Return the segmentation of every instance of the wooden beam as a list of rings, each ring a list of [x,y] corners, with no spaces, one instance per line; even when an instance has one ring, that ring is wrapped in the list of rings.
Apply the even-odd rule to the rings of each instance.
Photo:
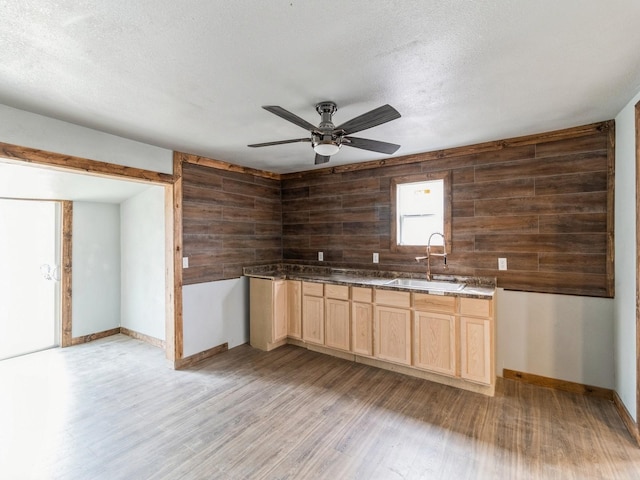
[[[73,202],[69,201],[61,201],[62,211],[62,219],[61,244],[62,245],[61,258],[61,337],[60,341],[61,347],[67,347],[72,345],[72,241],[73,219]]]
[[[57,153],[4,143],[0,142],[0,156],[7,159],[60,170],[87,173],[100,176],[163,184],[169,184],[173,182],[173,175],[132,167],[125,166]]]
[[[248,167],[244,167],[213,159],[179,152],[174,152],[182,158],[184,162],[190,163],[233,172],[248,174],[264,178],[279,180],[281,176],[280,174]]]
[[[184,155],[179,152],[174,152],[173,165],[173,173],[174,183],[171,191],[172,237],[167,239],[173,245],[168,256],[168,265],[173,265],[173,299],[171,303],[172,315],[168,315],[167,318],[173,317],[172,321],[167,322],[168,327],[166,339],[167,345],[167,359],[175,365],[183,356],[183,275],[182,262],[183,254],[182,209],[183,185],[183,169]]]
[[[607,130],[607,223],[606,232],[607,230],[606,261],[606,284],[607,296],[611,298],[615,297],[615,243],[614,239],[615,205],[615,121],[611,120]]]

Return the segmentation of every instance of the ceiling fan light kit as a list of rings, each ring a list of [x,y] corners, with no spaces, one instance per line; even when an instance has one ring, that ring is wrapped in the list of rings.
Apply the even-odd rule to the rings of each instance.
[[[342,145],[353,147],[385,154],[393,154],[399,149],[400,145],[380,141],[348,136],[352,134],[400,118],[400,113],[388,104],[354,118],[336,127],[331,119],[337,110],[337,106],[334,102],[327,101],[316,104],[316,110],[321,117],[321,121],[317,127],[283,108],[278,106],[263,106],[264,109],[298,126],[307,130],[311,133],[311,137],[247,145],[251,147],[259,147],[302,142],[310,142],[316,154],[315,161],[316,165],[328,162],[331,156],[339,152]]]

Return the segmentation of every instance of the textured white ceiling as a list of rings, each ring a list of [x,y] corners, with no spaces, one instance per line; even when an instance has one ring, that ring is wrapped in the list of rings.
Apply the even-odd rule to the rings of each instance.
[[[159,146],[277,172],[313,169],[313,152],[307,143],[251,149],[246,144],[305,136],[305,131],[261,109],[261,105],[279,105],[316,124],[320,121],[313,105],[322,100],[336,101],[339,109],[334,118],[336,125],[387,102],[399,110],[403,118],[362,132],[358,136],[402,144],[396,156],[563,128],[613,118],[640,88],[640,3],[636,0],[501,0],[444,2],[432,0],[298,0],[174,1],[25,0],[1,3],[0,52],[0,102],[13,106]],[[382,155],[346,147],[330,160],[332,166],[387,157]]]

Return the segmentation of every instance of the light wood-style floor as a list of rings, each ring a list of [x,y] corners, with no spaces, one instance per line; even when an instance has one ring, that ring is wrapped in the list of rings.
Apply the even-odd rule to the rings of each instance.
[[[169,370],[159,349],[121,335],[66,349],[56,349],[0,362],[0,479],[134,479],[390,479],[533,479],[640,478],[640,451],[628,435],[611,402],[506,381],[495,399],[287,346],[267,353],[243,345],[185,371]]]

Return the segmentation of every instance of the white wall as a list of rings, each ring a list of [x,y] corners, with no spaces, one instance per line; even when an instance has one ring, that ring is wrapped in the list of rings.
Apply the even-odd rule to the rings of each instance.
[[[640,99],[640,93],[632,99],[616,117],[615,211],[615,291],[614,314],[615,336],[614,344],[615,356],[615,372],[616,376],[615,389],[633,418],[638,419],[636,392],[636,225],[635,217],[636,205],[635,180],[635,105]]]
[[[249,283],[247,277],[235,279],[183,286],[183,326],[184,358],[189,356],[225,343],[231,348],[249,341]]]
[[[0,142],[13,144],[122,165],[172,174],[172,151],[158,147],[134,141],[47,117],[16,109],[0,104]]]
[[[165,254],[164,187],[152,186],[146,190],[120,204],[121,236],[121,326],[137,332],[163,340],[165,339]]]
[[[72,255],[72,337],[81,336],[112,329],[120,326],[120,214],[118,205],[88,202],[73,202]]]
[[[500,377],[504,368],[605,388],[614,388],[613,315],[613,299],[507,291],[498,288],[497,309],[497,347],[496,372]]]

